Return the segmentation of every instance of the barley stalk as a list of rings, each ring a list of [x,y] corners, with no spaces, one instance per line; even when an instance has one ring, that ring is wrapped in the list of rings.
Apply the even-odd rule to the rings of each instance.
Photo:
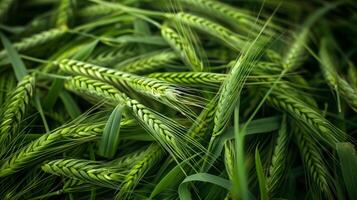
[[[240,30],[250,33],[250,32],[254,32],[256,35],[260,31],[264,23],[264,22],[258,20],[254,17],[246,10],[241,9],[233,7],[221,2],[212,0],[178,0],[181,2],[199,10],[210,15],[214,15],[223,19],[227,22],[231,24],[240,28]]]
[[[339,78],[337,84],[338,82],[338,88],[339,88],[341,93],[345,98],[346,100],[353,109],[357,112],[357,87],[354,87],[350,85],[347,81],[341,78]]]
[[[27,75],[20,81],[16,87],[7,98],[1,120],[0,127],[0,145],[4,146],[8,145],[14,135],[13,134],[18,131],[19,125],[24,116],[29,103],[34,91],[35,79],[33,75]]]
[[[227,173],[230,180],[232,180],[234,175],[236,175],[236,172],[234,172],[235,168],[234,169],[235,156],[234,147],[232,142],[230,141],[226,141],[226,143],[224,145],[224,165],[225,163]]]
[[[306,59],[305,52],[305,45],[307,45],[309,33],[309,28],[305,28],[301,30],[301,31],[294,35],[294,40],[289,47],[287,51],[282,59],[282,67],[288,71],[291,71],[296,69],[301,66]]]
[[[169,152],[174,151],[173,153],[182,158],[184,157],[181,149],[178,145],[178,139],[171,127],[165,124],[162,117],[160,117],[145,106],[141,104],[137,101],[129,98],[124,94],[120,92],[112,86],[97,80],[90,79],[85,77],[77,76],[67,81],[66,85],[65,85],[67,89],[77,92],[91,95],[96,96],[100,98],[110,99],[119,103],[126,105],[139,122],[151,133],[153,137],[159,141],[164,147],[168,148]]]
[[[191,137],[197,140],[199,140],[204,141],[207,135],[206,134],[209,129],[210,129],[211,125],[214,120],[215,113],[216,109],[217,98],[215,97],[209,102],[195,121],[191,127],[188,132]]]
[[[196,51],[191,43],[188,39],[188,38],[181,34],[180,34],[173,29],[169,27],[166,25],[162,25],[161,28],[161,34],[163,37],[176,52],[180,54],[182,59],[194,70],[192,71],[203,71],[203,64],[200,60],[196,52]]]
[[[63,26],[67,28],[70,15],[71,5],[71,0],[60,0],[58,11],[57,15],[56,24],[58,27],[62,27]]]
[[[108,165],[113,167],[118,168],[130,167],[136,162],[142,159],[146,156],[146,149],[140,149],[138,150],[128,154],[126,154],[108,163]]]
[[[89,58],[88,61],[90,63],[106,66],[110,66],[115,64],[125,58],[133,55],[134,54],[132,46],[128,45],[124,45],[113,49],[112,48],[108,49],[104,49],[97,53],[93,53],[95,54]]]
[[[345,98],[345,99],[353,109],[357,112],[357,88],[349,84],[346,80],[339,76],[337,72],[335,66],[335,62],[334,64],[332,56],[330,53],[327,48],[328,43],[326,39],[323,39],[322,43],[321,41],[320,53],[321,63],[322,61],[321,67],[323,74],[326,80],[333,90],[334,89],[337,93],[337,95],[340,95]]]
[[[59,160],[50,161],[42,165],[42,170],[48,173],[65,176],[73,179],[77,179],[86,183],[90,183],[92,184],[110,188],[117,189],[120,184],[121,180],[124,176],[119,171],[113,168],[109,168],[102,164],[94,161],[75,159],[57,159]]]
[[[118,12],[119,11],[115,8],[109,7],[105,5],[90,5],[80,10],[78,14],[81,17],[85,19],[86,18],[94,17],[111,14],[114,12]]]
[[[214,119],[214,127],[212,135],[212,139],[222,134],[226,127],[226,126],[240,97],[240,94],[242,90],[246,80],[251,71],[254,64],[255,63],[254,58],[258,55],[259,51],[252,53],[250,52],[251,46],[236,62],[227,77],[225,81],[221,86],[220,91],[220,96],[216,107],[216,111]]]
[[[67,150],[71,147],[77,146],[79,142],[86,142],[94,139],[100,135],[104,127],[103,123],[98,125],[85,125],[77,127],[73,126],[62,128],[57,130],[52,133],[45,134],[36,140],[30,143],[24,147],[20,149],[9,157],[5,159],[1,162],[0,177],[8,176],[27,167],[31,165],[38,160],[43,159],[51,153],[57,153],[61,150]],[[68,143],[61,146],[57,146],[58,143],[64,142],[69,139],[71,139],[78,142]]]
[[[2,73],[0,76],[0,106],[2,106],[5,102],[7,97],[16,86],[17,82],[16,83],[16,79],[15,74],[9,71],[4,71],[6,72],[2,72]]]
[[[126,62],[124,62],[119,65],[115,66],[118,70],[125,72],[137,74],[145,73],[149,71],[155,71],[162,68],[165,68],[167,64],[171,63],[173,60],[177,58],[177,54],[171,51],[162,51],[164,52],[152,53],[134,60],[131,60],[131,59]]]
[[[135,164],[130,170],[128,174],[125,177],[122,184],[121,185],[121,189],[116,197],[116,199],[121,199],[133,190],[145,174],[158,162],[162,159],[165,154],[163,150],[160,146],[156,145],[152,145],[147,149],[146,154],[144,158],[137,162]]]
[[[98,66],[78,61],[65,59],[58,62],[61,69],[65,72],[77,75],[82,75],[86,76],[103,81],[119,86],[123,85],[124,86],[128,85],[131,88],[146,95],[157,99],[165,103],[169,103],[170,101],[174,101],[178,102],[179,100],[176,98],[180,96],[178,91],[169,83],[150,78],[141,77],[133,74],[127,73]]]
[[[93,96],[100,97],[97,99],[103,99],[103,98],[115,104],[119,102],[123,103],[123,105],[128,97],[124,94],[119,91],[114,87],[113,86],[97,80],[88,78],[83,76],[75,76],[66,81],[65,85],[66,89],[73,91],[91,95]]]
[[[353,20],[353,0],[333,2],[323,1],[293,1],[183,0],[38,0],[27,1],[0,0],[0,32],[8,38],[0,49],[0,199],[106,199],[238,199],[247,200],[259,198],[265,200],[283,197],[289,199],[356,199],[354,170],[357,166],[354,146],[357,103],[357,72],[353,58],[356,53]],[[103,157],[98,150],[103,148],[115,150],[112,158]],[[114,149],[110,139],[120,140]],[[117,119],[114,124],[107,120],[109,115]],[[105,132],[110,140],[100,142]],[[115,106],[122,108],[119,112],[112,112]],[[17,81],[15,74],[26,79]],[[339,144],[350,141],[347,145]]]
[[[206,72],[159,72],[155,73],[148,74],[148,77],[153,78],[167,82],[175,84],[191,85],[204,86],[216,86],[221,84],[227,79],[228,75],[226,74]],[[259,82],[273,82],[274,80],[273,78],[269,78],[270,75],[262,72],[275,70],[274,71],[279,73],[281,68],[276,67],[277,65],[272,63],[258,62],[256,68],[252,72],[252,76],[248,77],[250,78],[259,80]]]
[[[73,191],[73,188],[80,188],[80,191],[83,191],[85,187],[89,187],[90,190],[92,188],[92,184],[89,184],[79,179],[75,179],[69,178],[70,179],[66,180],[63,186],[63,191]]]
[[[148,75],[148,77],[157,79],[176,84],[194,85],[198,85],[203,86],[201,85],[215,86],[220,84],[226,80],[227,76],[228,75],[224,74],[205,72],[166,72],[162,73],[158,72],[160,73],[153,73]]]
[[[121,156],[118,158],[112,161],[105,163],[99,163],[101,164],[107,169],[113,170],[117,172],[125,170],[125,168],[131,168],[140,160],[141,160],[146,157],[147,153],[147,149],[141,149],[134,152]],[[71,191],[74,189],[72,188],[77,188],[81,190],[82,192],[86,187],[88,191],[92,188],[90,183],[94,181],[88,181],[84,180],[81,178],[76,179],[74,175],[73,177],[70,173],[69,175],[70,179],[66,181],[63,187],[64,191]],[[60,174],[56,172],[55,174],[59,175]],[[93,162],[91,163],[95,164],[97,163]],[[87,172],[89,170],[86,170],[86,174]],[[113,189],[117,189],[117,186],[116,188]]]
[[[306,131],[296,128],[294,133],[298,146],[300,150],[301,156],[308,174],[311,178],[314,183],[316,183],[317,188],[314,188],[320,190],[322,194],[325,194],[326,196],[330,195],[330,190],[328,177],[330,176],[324,162],[320,151],[317,145],[312,137],[310,137]]]
[[[279,132],[276,140],[276,144],[274,148],[273,154],[270,167],[269,170],[269,175],[267,179],[267,189],[270,195],[273,196],[275,192],[276,192],[282,181],[286,169],[287,161],[288,149],[290,137],[290,135],[287,129],[287,126],[286,117],[284,114],[283,118]]]
[[[29,37],[25,38],[20,41],[13,44],[13,46],[17,51],[21,52],[26,51],[31,49],[45,44],[49,42],[57,39],[63,36],[67,33],[67,28],[63,27],[59,27],[61,28],[55,28],[45,31],[36,34]],[[4,50],[0,51],[0,58],[2,59],[6,56],[6,52],[7,51]]]
[[[315,12],[309,16],[302,26],[302,28],[295,33],[293,33],[294,40],[292,41],[287,50],[287,51],[283,57],[282,62],[283,68],[287,71],[291,71],[301,66],[306,59],[306,56],[305,49],[308,44],[309,40],[310,29],[311,29],[316,21],[323,17],[326,13],[340,5],[339,1],[338,3],[335,3],[327,4],[319,9]]]
[[[240,50],[245,46],[246,42],[241,37],[224,27],[216,23],[205,18],[204,18],[194,15],[182,12],[180,12],[176,14],[168,17],[171,18],[179,23],[180,23],[184,24],[201,31],[208,34],[221,40],[234,49],[236,49]]]
[[[290,78],[291,82],[284,80],[279,81],[276,86],[276,90],[280,91],[284,90],[285,91],[292,91],[288,93],[290,94],[289,95],[294,97],[298,100],[302,101],[308,105],[313,105],[311,106],[316,107],[316,103],[313,98],[307,95],[302,95],[305,93],[304,92],[292,86],[292,84],[296,84],[299,85],[304,88],[308,88],[309,86],[304,78],[298,75],[297,75]],[[257,82],[261,82],[272,83],[276,82],[276,78],[272,77],[269,72],[258,71],[254,74],[257,75],[253,77]],[[267,85],[266,85],[262,88],[268,89]]]
[[[337,129],[333,127],[330,122],[329,122],[319,113],[313,108],[304,102],[295,97],[299,95],[290,95],[285,93],[281,91],[276,88],[268,98],[268,101],[277,108],[287,112],[296,120],[302,122],[312,130],[311,134],[314,134],[315,138],[327,142],[331,147],[335,147],[336,143],[344,140],[344,133]]]

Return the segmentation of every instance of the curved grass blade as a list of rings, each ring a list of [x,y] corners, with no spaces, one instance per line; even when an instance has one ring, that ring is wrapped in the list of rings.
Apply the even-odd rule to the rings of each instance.
[[[79,107],[76,102],[72,97],[67,91],[61,91],[59,95],[68,113],[72,119],[75,119],[81,115],[81,112]]]
[[[337,152],[339,156],[340,160],[341,168],[342,173],[346,189],[347,189],[350,199],[357,199],[357,174],[355,168],[356,170],[357,164],[357,156],[354,147],[355,146],[350,143],[338,143],[337,146]]]
[[[255,160],[256,170],[258,178],[260,193],[260,199],[263,200],[268,200],[268,194],[266,186],[266,178],[264,174],[263,167],[262,165],[260,156],[258,148],[256,148],[255,153]]]
[[[150,195],[149,199],[152,199],[160,193],[162,192],[178,180],[182,177],[182,180],[185,175],[183,168],[185,168],[187,166],[189,159],[178,164],[165,175],[155,187]]]
[[[0,33],[1,40],[5,49],[7,53],[11,63],[17,79],[19,81],[28,74],[25,65],[21,59],[19,55],[11,43],[4,34]]]
[[[123,112],[125,108],[125,106],[121,105],[117,105],[111,114],[105,126],[102,137],[101,138],[98,151],[99,155],[100,155],[107,158],[113,158],[119,146],[120,125],[120,120],[121,122]]]
[[[229,190],[231,189],[231,184],[229,180],[222,178],[221,177],[206,173],[196,173],[198,174],[194,174],[187,177],[185,179],[181,184],[179,187],[179,193],[180,199],[188,200],[192,199],[191,194],[189,190],[189,187],[192,182],[206,182],[214,184]]]

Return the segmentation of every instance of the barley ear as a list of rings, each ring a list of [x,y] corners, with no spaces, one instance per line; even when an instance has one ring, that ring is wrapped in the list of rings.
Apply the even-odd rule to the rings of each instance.
[[[0,127],[0,143],[3,147],[9,144],[9,143],[16,133],[20,125],[21,121],[24,117],[28,106],[34,92],[35,82],[35,77],[32,75],[27,75],[21,80],[13,91],[9,94],[5,103],[4,112],[3,111]]]
[[[115,189],[117,189],[120,184],[121,180],[123,176],[120,172],[113,168],[109,168],[101,163],[93,161],[76,159],[61,159],[57,160],[50,161],[42,165],[42,170],[48,173],[64,176],[70,178],[79,180],[85,183],[89,183],[100,186]]]
[[[286,155],[288,155],[288,151],[290,136],[290,132],[287,127],[287,118],[284,114],[280,129],[277,136],[275,145],[269,170],[269,174],[267,180],[267,186],[268,192],[272,197],[282,182],[282,181],[285,171],[287,163],[287,159]]]
[[[296,139],[305,168],[306,172],[311,179],[311,180],[316,186],[315,190],[319,191],[327,197],[332,196],[331,191],[331,183],[329,179],[330,175],[323,160],[321,153],[314,139],[310,137],[306,131],[298,128],[295,128],[294,135]]]

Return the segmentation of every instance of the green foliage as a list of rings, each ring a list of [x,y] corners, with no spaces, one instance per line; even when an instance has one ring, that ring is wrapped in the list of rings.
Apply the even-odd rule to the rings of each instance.
[[[292,199],[356,199],[357,161],[355,150],[357,119],[357,72],[355,60],[356,54],[356,3],[351,0],[321,1],[273,0],[242,1],[228,0],[34,0],[29,1],[0,0],[0,199],[28,200],[49,199],[119,199],[205,199],[209,200]]]
[[[103,131],[103,133],[102,137],[100,141],[98,152],[100,155],[109,158],[115,157],[114,156],[118,148],[120,136],[120,122],[122,117],[122,113],[125,107],[120,105],[118,105],[113,111],[109,117],[105,127]]]

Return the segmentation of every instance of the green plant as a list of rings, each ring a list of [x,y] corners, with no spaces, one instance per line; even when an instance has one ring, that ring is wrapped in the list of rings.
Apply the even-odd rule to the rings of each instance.
[[[357,161],[355,150],[357,97],[356,41],[356,3],[351,0],[321,1],[317,0],[303,1],[167,0],[123,0],[119,1],[95,0],[34,0],[30,1],[0,0],[0,140],[0,199],[22,200],[57,199],[93,200],[98,199],[209,199],[246,200],[257,199],[356,199]]]
[[[19,130],[20,124],[24,117],[29,103],[34,93],[35,77],[31,75],[28,75],[21,80],[13,91],[8,96],[5,102],[5,106],[0,125],[0,143],[5,146],[9,145],[11,140],[16,137],[16,135]],[[0,154],[5,154],[2,150]]]

